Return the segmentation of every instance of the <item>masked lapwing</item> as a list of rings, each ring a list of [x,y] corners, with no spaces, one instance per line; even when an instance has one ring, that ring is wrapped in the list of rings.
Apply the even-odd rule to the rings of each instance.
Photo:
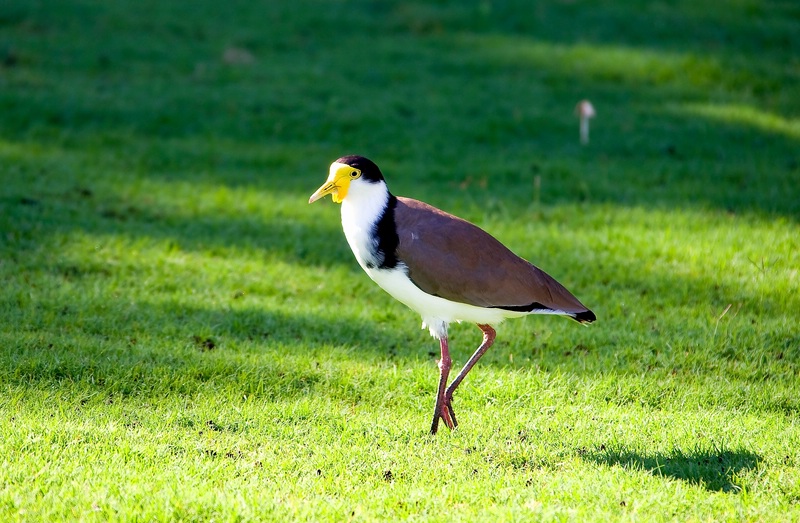
[[[327,180],[309,199],[309,204],[331,193],[334,202],[340,203],[343,230],[357,261],[370,278],[392,296],[422,316],[423,325],[440,344],[441,357],[438,363],[440,375],[430,433],[436,434],[440,418],[451,430],[458,426],[452,405],[453,393],[479,359],[493,344],[496,333],[494,327],[505,319],[534,314],[562,315],[583,323],[593,322],[597,317],[554,278],[512,252],[491,235],[471,223],[422,202],[392,195],[378,166],[362,156],[345,156],[332,163]],[[452,364],[448,346],[448,324],[464,321],[476,323],[483,333],[483,341],[450,385],[446,385]]]

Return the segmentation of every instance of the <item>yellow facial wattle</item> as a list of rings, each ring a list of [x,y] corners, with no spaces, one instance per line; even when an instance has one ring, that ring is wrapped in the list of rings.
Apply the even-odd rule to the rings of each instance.
[[[341,203],[346,195],[349,188],[349,180],[345,184],[336,187],[331,193],[332,199],[334,203]]]
[[[330,166],[330,173],[327,180],[318,190],[313,193],[309,199],[309,204],[320,199],[331,193],[332,198],[335,203],[341,203],[346,196],[350,186],[351,181],[361,176],[361,171],[349,165],[335,162]]]

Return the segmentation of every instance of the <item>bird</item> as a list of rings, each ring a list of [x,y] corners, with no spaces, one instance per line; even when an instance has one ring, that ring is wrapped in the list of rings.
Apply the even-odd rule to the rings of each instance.
[[[595,321],[596,316],[562,285],[542,270],[517,255],[495,238],[474,224],[420,201],[392,195],[379,166],[363,156],[348,155],[339,158],[330,165],[328,179],[309,198],[310,204],[330,194],[334,202],[341,204],[341,220],[345,237],[358,263],[372,280],[394,298],[420,314],[423,325],[440,344],[439,379],[430,434],[437,434],[440,419],[451,430],[459,426],[452,405],[453,394],[469,372],[495,341],[497,325],[506,319],[535,314],[563,315],[585,325]],[[453,322],[473,322],[483,332],[482,342],[451,383],[447,384],[452,364],[448,342],[448,326]]]

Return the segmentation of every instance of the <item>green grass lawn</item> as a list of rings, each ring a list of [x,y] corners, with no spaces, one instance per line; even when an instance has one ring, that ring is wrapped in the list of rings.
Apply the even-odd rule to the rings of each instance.
[[[113,2],[97,0],[3,0],[0,11],[0,521],[204,521],[297,520],[320,521],[761,521],[800,520],[800,9],[792,1],[766,0],[645,2],[569,1],[275,1]],[[561,281],[599,316],[589,329],[552,316],[509,321],[498,328],[498,341],[470,375],[454,399],[461,426],[428,436],[437,378],[437,347],[415,315],[377,288],[358,267],[341,233],[338,207],[327,200],[309,207],[307,197],[325,180],[329,163],[343,154],[367,155],[381,166],[394,193],[421,199],[470,219]],[[464,324],[450,329],[455,366],[463,364],[481,339],[477,327]],[[580,146],[574,105],[585,97],[597,108],[589,146]]]

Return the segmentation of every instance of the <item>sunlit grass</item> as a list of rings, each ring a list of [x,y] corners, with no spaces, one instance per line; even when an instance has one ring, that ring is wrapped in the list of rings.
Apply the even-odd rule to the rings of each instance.
[[[459,44],[470,51],[470,55],[488,55],[501,64],[549,69],[566,78],[575,77],[588,77],[599,82],[618,82],[651,85],[675,85],[684,89],[688,86],[706,88],[717,85],[726,77],[720,64],[712,58],[689,54],[614,45],[599,45],[595,43],[559,44],[516,35],[508,36],[467,34],[458,39]]]
[[[65,512],[51,497],[53,490],[16,496],[14,503],[32,517],[106,517],[119,513],[195,518],[224,509],[241,516],[260,511],[290,517],[346,517],[353,512],[436,517],[443,502],[467,518],[476,504],[495,518],[522,514],[556,517],[567,507],[585,517],[660,506],[662,495],[641,496],[665,488],[680,499],[675,515],[699,517],[741,514],[773,502],[771,484],[794,485],[797,433],[788,422],[798,411],[796,339],[787,310],[797,309],[797,254],[794,222],[755,215],[733,216],[693,209],[623,208],[605,204],[510,206],[497,203],[488,214],[474,206],[466,211],[500,239],[574,287],[603,319],[589,329],[552,318],[530,318],[501,325],[499,343],[465,384],[457,403],[464,427],[431,443],[423,434],[435,372],[435,343],[418,327],[419,319],[373,286],[352,262],[338,227],[338,208],[329,203],[308,207],[304,192],[263,190],[258,186],[146,179],[106,185],[100,194],[68,196],[90,202],[74,210],[82,227],[56,227],[43,245],[58,248],[57,259],[35,246],[16,264],[26,272],[26,282],[6,289],[7,321],[2,343],[13,348],[5,376],[5,409],[18,413],[9,422],[17,435],[3,444],[27,453],[24,466],[64,482],[57,492],[86,502]],[[477,329],[467,325],[453,327],[455,361],[463,362],[476,342]],[[426,492],[439,477],[459,478],[457,488],[432,497]],[[738,495],[733,505],[714,503],[704,492]],[[266,482],[272,485],[271,496],[256,495]],[[202,477],[220,477],[212,489]],[[725,471],[709,463],[723,458]],[[295,234],[274,234],[276,225]],[[127,481],[114,471],[125,466]],[[125,491],[110,488],[124,480]]]
[[[694,115],[732,125],[740,125],[751,126],[757,129],[770,133],[780,134],[796,140],[800,140],[800,119],[771,113],[751,106],[735,104],[728,105],[712,104],[688,104],[677,109],[677,111],[687,114]]]

